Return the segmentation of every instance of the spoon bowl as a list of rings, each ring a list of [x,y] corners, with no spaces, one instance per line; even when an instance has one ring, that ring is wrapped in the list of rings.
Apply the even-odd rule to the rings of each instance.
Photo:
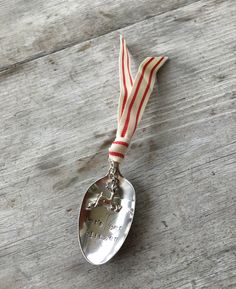
[[[132,223],[135,209],[135,191],[131,183],[121,175],[118,170],[117,178],[118,186],[115,191],[110,189],[109,184],[112,180],[109,174],[106,176],[98,180],[90,186],[85,195],[80,209],[78,231],[78,238],[82,253],[87,261],[95,265],[100,265],[105,263],[111,259],[118,251],[126,239]]]

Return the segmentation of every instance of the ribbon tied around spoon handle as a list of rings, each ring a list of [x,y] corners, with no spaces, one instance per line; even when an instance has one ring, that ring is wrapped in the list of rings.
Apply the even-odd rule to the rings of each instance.
[[[120,38],[119,73],[120,77],[120,94],[118,110],[118,125],[116,137],[109,149],[109,159],[115,162],[121,163],[124,158],[132,137],[142,117],[145,108],[152,92],[155,81],[156,73],[168,58],[164,56],[156,57],[147,57],[140,65],[134,80],[132,76],[130,66],[130,58],[128,49],[124,38],[122,35]]]

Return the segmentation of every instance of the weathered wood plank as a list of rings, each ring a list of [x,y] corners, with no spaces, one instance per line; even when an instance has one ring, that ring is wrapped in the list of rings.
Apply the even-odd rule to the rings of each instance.
[[[1,110],[0,123],[1,174],[0,179],[0,289],[43,288],[144,288],[213,289],[234,288],[236,283],[235,246],[236,135],[235,42],[233,38],[235,27],[235,9],[233,1],[200,1],[194,4],[160,15],[121,30],[127,39],[136,66],[143,57],[148,55],[165,54],[171,59],[160,72],[158,77],[159,91],[155,89],[122,171],[137,189],[137,208],[133,226],[127,241],[119,254],[109,263],[101,267],[94,267],[86,263],[78,249],[76,234],[77,213],[84,192],[91,181],[104,174],[106,170],[107,149],[114,136],[118,93],[118,69],[117,64],[119,37],[117,31],[42,58],[15,67],[0,74],[0,106]]]
[[[16,0],[9,2],[0,1],[0,70],[3,70],[12,65],[19,62],[25,62],[64,48],[97,37],[115,30],[149,18],[167,11],[173,10],[193,2],[195,0],[174,0],[170,1],[138,0],[120,1],[102,0],[86,0],[88,1],[76,0],[64,1],[60,0],[48,1],[43,0],[29,1]]]

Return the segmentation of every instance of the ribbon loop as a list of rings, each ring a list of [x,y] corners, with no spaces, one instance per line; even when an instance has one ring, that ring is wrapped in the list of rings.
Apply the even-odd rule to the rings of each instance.
[[[118,125],[116,138],[109,149],[109,158],[112,160],[120,163],[123,159],[127,150],[132,137],[140,121],[149,98],[154,86],[156,73],[168,58],[164,56],[158,57],[147,57],[140,65],[134,81],[131,74],[129,52],[123,37],[121,35],[120,42],[120,55],[119,60],[120,82],[120,95],[118,113]]]

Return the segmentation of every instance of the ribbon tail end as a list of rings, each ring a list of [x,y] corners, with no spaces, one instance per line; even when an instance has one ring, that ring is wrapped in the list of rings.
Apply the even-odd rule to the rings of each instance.
[[[155,58],[157,59],[159,63],[157,67],[157,71],[156,69],[157,72],[165,63],[168,59],[168,57],[166,56],[162,56]]]
[[[163,60],[161,61],[162,65],[167,61],[170,59],[166,56],[161,56],[159,57]]]

